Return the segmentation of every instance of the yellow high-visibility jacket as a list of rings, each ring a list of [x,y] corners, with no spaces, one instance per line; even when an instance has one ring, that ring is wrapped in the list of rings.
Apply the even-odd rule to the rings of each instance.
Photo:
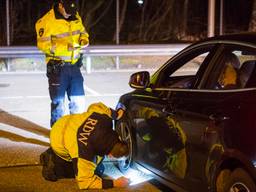
[[[50,59],[57,60],[62,60],[67,62],[71,62],[73,65],[79,59],[80,55],[80,42],[83,42],[83,44],[89,44],[89,36],[84,27],[81,19],[78,13],[70,19],[66,19],[58,12],[56,7],[52,9],[40,19],[36,22],[36,26],[35,26],[37,34],[37,45],[39,49],[45,53],[46,57],[47,64]]]
[[[94,174],[97,165],[104,155],[109,154],[114,145],[119,141],[117,133],[112,128],[112,110],[101,103],[97,103],[92,105],[91,105],[85,113],[68,115],[64,116],[57,121],[53,126],[50,133],[50,141],[52,149],[58,156],[67,161],[72,161],[75,168],[76,179],[80,189],[100,189],[113,187],[113,181],[111,180],[103,179]]]

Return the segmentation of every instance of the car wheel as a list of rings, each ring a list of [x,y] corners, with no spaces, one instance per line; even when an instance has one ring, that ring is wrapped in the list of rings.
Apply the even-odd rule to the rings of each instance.
[[[249,192],[256,191],[256,187],[254,182],[253,180],[247,172],[241,168],[238,168],[233,171],[231,173],[231,171],[226,169],[221,171],[217,178],[216,185],[217,192]]]
[[[121,172],[126,172],[130,167],[134,167],[133,161],[134,149],[135,149],[134,145],[135,145],[131,130],[130,124],[126,117],[123,118],[117,122],[116,131],[118,132],[120,139],[128,144],[129,152],[128,156],[123,159],[118,161],[117,165]]]

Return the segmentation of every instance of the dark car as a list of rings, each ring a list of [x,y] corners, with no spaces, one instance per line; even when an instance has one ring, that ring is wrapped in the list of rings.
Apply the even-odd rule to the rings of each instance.
[[[130,155],[124,160],[119,162],[120,169],[125,170],[134,165],[151,171],[155,177],[177,191],[204,192],[208,191],[227,192],[256,192],[256,57],[256,33],[249,33],[221,36],[207,39],[191,45],[173,57],[151,76],[146,70],[131,75],[129,85],[136,90],[122,96],[119,101],[126,107],[126,115],[117,123],[116,128],[123,140],[129,143],[130,149]]]

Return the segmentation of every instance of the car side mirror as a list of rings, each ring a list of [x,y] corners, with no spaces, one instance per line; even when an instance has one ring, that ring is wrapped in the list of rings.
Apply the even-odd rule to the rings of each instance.
[[[138,72],[131,75],[129,83],[130,87],[137,89],[143,89],[147,88],[150,82],[150,75],[148,71],[140,71],[142,72]]]

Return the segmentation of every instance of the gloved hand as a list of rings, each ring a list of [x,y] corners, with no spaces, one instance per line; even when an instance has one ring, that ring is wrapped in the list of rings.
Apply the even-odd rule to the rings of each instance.
[[[81,48],[87,47],[89,44],[89,42],[87,40],[83,39],[81,41],[80,39],[80,44]]]
[[[128,178],[124,177],[119,177],[119,178],[113,181],[114,188],[115,187],[127,187],[128,186],[130,182]]]

